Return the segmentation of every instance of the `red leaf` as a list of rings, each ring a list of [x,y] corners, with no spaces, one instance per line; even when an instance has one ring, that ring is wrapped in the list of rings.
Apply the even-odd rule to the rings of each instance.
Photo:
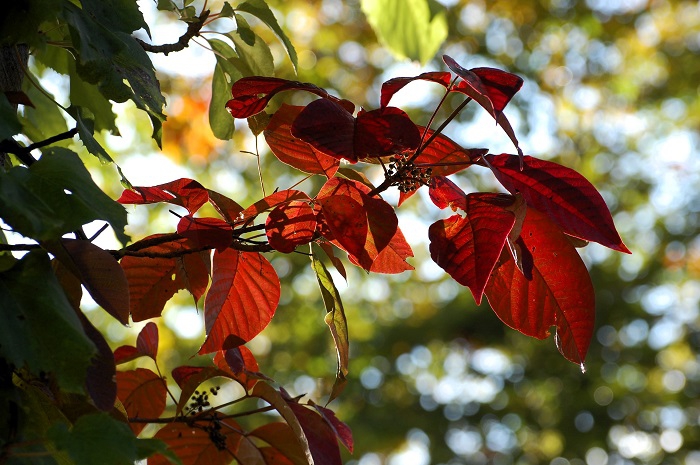
[[[157,325],[152,322],[148,322],[142,329],[137,337],[136,349],[142,354],[150,357],[154,360],[156,360],[158,350],[159,334]]]
[[[271,211],[266,221],[266,234],[270,245],[279,252],[286,253],[291,253],[299,245],[307,244],[312,241],[316,228],[316,220],[314,212],[307,202],[301,201],[292,201],[287,204],[283,204],[276,207]]]
[[[220,215],[229,223],[234,223],[238,215],[243,211],[243,207],[231,199],[217,192],[208,189],[209,201],[215,208]]]
[[[397,273],[414,268],[404,260],[413,255],[409,245],[398,227],[398,220],[392,207],[382,199],[366,196],[370,188],[359,182],[336,178],[329,179],[317,195],[317,200],[322,206],[323,215],[322,220],[330,229],[333,238],[325,236],[339,247],[348,252],[351,261],[368,271],[380,273]]]
[[[513,96],[521,87],[523,82],[520,77],[500,70],[489,68],[477,68],[470,70],[464,69],[449,56],[444,55],[443,60],[447,66],[464,80],[452,90],[466,94],[478,103],[493,116],[496,121],[504,130],[516,147],[520,156],[522,157],[522,151],[511,125],[502,111]]]
[[[211,270],[211,255],[210,251],[204,251],[193,253],[178,257],[175,260],[178,277],[182,280],[185,289],[193,295],[196,304],[199,301],[206,291],[209,284],[209,277]]]
[[[347,111],[339,105],[328,100],[316,100],[308,105],[293,122],[291,129],[292,135],[311,145],[322,152],[339,159],[345,159],[353,163],[367,157],[380,157],[416,149],[420,141],[420,134],[416,126],[404,111],[394,107],[387,107],[369,111],[361,110],[356,119]]]
[[[327,408],[322,407],[314,403],[313,406],[332,429],[338,439],[347,449],[351,454],[354,447],[352,433],[349,427],[343,422],[338,419],[333,411]]]
[[[310,201],[309,197],[306,193],[296,190],[290,189],[276,192],[262,199],[245,209],[239,216],[238,222],[250,220],[251,219],[265,212],[270,211],[279,205],[285,204],[297,200],[302,200]]]
[[[264,463],[270,465],[293,465],[295,464],[278,450],[272,447],[260,447],[259,449],[264,459]]]
[[[436,176],[432,178],[429,190],[429,195],[434,204],[439,208],[443,209],[449,206],[454,212],[458,209],[465,211],[467,211],[467,196],[463,190],[446,177],[440,176]]]
[[[252,431],[250,435],[261,439],[270,445],[277,451],[292,463],[296,465],[303,465],[308,464],[303,450],[300,445],[298,440],[290,426],[285,423],[277,422],[273,422],[261,426]],[[277,464],[277,462],[270,462],[270,464]]]
[[[304,172],[312,174],[322,174],[329,178],[334,176],[339,167],[340,161],[316,149],[310,144],[291,135],[291,126],[293,122],[304,107],[283,104],[273,116],[264,132],[265,139],[274,155],[282,162]]]
[[[277,307],[280,296],[280,284],[279,279],[272,265],[259,253],[234,251],[228,248],[225,252],[214,254],[212,284],[205,300],[205,322],[207,337],[198,353],[203,354],[239,346],[249,341],[264,329],[270,321]]]
[[[448,72],[426,72],[414,77],[399,77],[388,80],[382,84],[380,106],[382,107],[386,107],[394,94],[410,83],[416,80],[422,80],[434,82],[439,84],[446,88],[448,87],[452,79],[452,75]]]
[[[500,114],[507,104],[520,89],[523,83],[523,79],[516,75],[498,69],[490,68],[475,68],[468,70],[460,66],[455,60],[445,54],[442,59],[452,71],[462,78],[465,85],[461,87],[462,91],[474,99],[488,111],[489,111],[496,120],[499,112]]]
[[[486,295],[493,310],[505,324],[529,336],[542,339],[548,336],[550,326],[556,326],[557,330],[555,341],[560,352],[571,362],[583,365],[593,332],[595,315],[595,301],[593,287],[587,269],[575,249],[556,225],[549,220],[545,214],[529,208],[521,232],[522,243],[533,258],[532,279],[528,280],[517,268],[510,254],[504,251],[501,261],[493,271],[485,290]]]
[[[133,321],[140,321],[159,316],[165,304],[178,290],[188,288],[188,284],[193,278],[200,279],[208,279],[207,275],[194,276],[202,273],[202,269],[192,269],[188,268],[188,261],[201,260],[200,254],[189,254],[182,258],[158,258],[126,256],[120,261],[128,282],[130,298],[130,310]],[[186,238],[142,249],[141,252],[164,253],[181,252],[191,248]],[[162,236],[163,235],[152,235],[143,240],[147,240]]]
[[[270,77],[245,77],[233,83],[232,90],[232,99],[227,102],[226,107],[234,118],[246,118],[262,111],[273,96],[280,92],[290,90],[304,90],[315,94],[338,103],[350,112],[354,112],[354,106],[350,101],[337,99],[329,94],[324,90],[312,84]]]
[[[239,432],[243,429],[232,419],[220,420],[222,427],[219,431],[225,439],[225,448],[219,449],[212,440],[209,432],[205,431],[201,424],[197,427],[191,426],[186,423],[178,422],[169,423],[162,428],[154,435],[154,439],[162,440],[168,445],[168,449],[177,455],[183,465],[229,465],[233,459],[231,451],[237,451],[242,436]],[[148,457],[148,465],[171,465],[170,460],[161,454]]]
[[[177,227],[177,233],[184,237],[189,238],[194,247],[198,248],[205,247],[211,247],[221,251],[229,247],[232,241],[232,226],[227,222],[217,218],[196,218],[188,215],[181,218]]]
[[[220,370],[230,372],[232,378],[238,381],[248,392],[254,385],[258,379],[268,379],[259,372],[259,367],[254,356],[246,346],[239,346],[234,348],[218,351],[215,355],[213,362]]]
[[[614,250],[630,253],[617,232],[610,213],[602,197],[591,183],[576,171],[557,164],[528,156],[524,157],[522,170],[517,156],[502,154],[497,156],[491,155],[486,157],[488,164],[501,184],[512,193],[520,192],[529,206],[547,214],[550,219],[559,225],[565,233],[578,238],[599,243]]]
[[[119,203],[126,204],[148,204],[162,202],[166,202],[184,207],[192,215],[205,203],[209,200],[209,192],[199,183],[191,179],[182,178],[175,181],[151,187],[134,187],[133,190],[125,190],[118,200]]]
[[[429,227],[430,251],[432,259],[459,283],[470,288],[477,304],[480,304],[484,289],[491,273],[498,260],[508,235],[515,222],[515,215],[504,208],[503,204],[515,201],[512,197],[503,194],[477,193],[468,195],[466,201],[466,218],[455,215],[445,220],[438,221]]]
[[[306,436],[315,465],[342,465],[339,446],[334,432],[326,421],[317,413],[301,405],[294,401],[288,401],[289,406],[292,410],[297,418]]]
[[[72,265],[78,272],[80,280],[95,301],[111,315],[123,324],[128,324],[129,308],[129,296],[127,280],[123,270],[113,256],[108,252],[86,240],[71,240],[63,239],[61,243],[72,261]]]
[[[115,364],[117,365],[128,362],[145,355],[139,351],[136,347],[132,346],[125,345],[117,348],[114,352],[114,356]]]
[[[158,418],[163,412],[165,408],[167,391],[165,381],[155,373],[147,369],[139,368],[135,370],[116,372],[117,386],[117,395],[127,412],[129,418]],[[129,424],[137,436],[147,424],[134,422]]]

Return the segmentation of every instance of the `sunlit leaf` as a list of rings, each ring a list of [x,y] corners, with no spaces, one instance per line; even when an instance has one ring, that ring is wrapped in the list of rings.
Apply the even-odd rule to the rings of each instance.
[[[178,223],[177,230],[178,234],[190,240],[194,247],[211,247],[221,251],[225,249],[231,244],[232,238],[232,226],[227,222],[218,218],[195,218],[188,215],[182,217]]]
[[[515,265],[510,253],[505,251],[500,262],[493,271],[484,291],[492,308],[504,323],[526,335],[542,339],[548,337],[550,326],[556,326],[557,330],[555,339],[557,346],[564,357],[576,364],[583,364],[593,334],[595,315],[595,301],[593,287],[587,270],[579,255],[556,224],[549,220],[545,214],[530,208],[525,219],[521,234],[523,245],[532,256],[533,263],[532,278],[528,280]]]
[[[279,422],[273,422],[261,426],[251,431],[250,435],[261,439],[272,446],[294,465],[308,465],[308,461],[301,446],[294,432],[288,424]]]
[[[436,176],[432,178],[429,191],[430,198],[438,208],[443,209],[449,207],[454,211],[460,210],[467,211],[467,197],[466,193],[448,178],[441,176]]]
[[[234,420],[230,419],[220,420],[222,427],[219,431],[224,440],[221,449],[213,442],[209,432],[204,430],[205,424],[190,425],[182,422],[175,422],[167,424],[154,435],[154,439],[160,440],[167,444],[169,451],[177,456],[183,465],[229,465],[232,460],[232,452],[236,450],[240,441],[242,429]],[[165,465],[170,463],[167,458],[161,455],[154,455],[148,459],[148,465]]]
[[[150,370],[143,368],[127,371],[120,371],[116,372],[117,390],[117,395],[127,411],[129,418],[158,418],[165,409],[167,394],[165,380]],[[131,429],[138,435],[147,423],[143,422],[130,422]]]
[[[338,439],[347,449],[351,453],[353,453],[354,445],[352,433],[348,425],[338,419],[333,411],[313,403],[311,404],[332,429]]]
[[[520,192],[528,205],[548,215],[550,219],[560,226],[565,233],[578,238],[599,243],[614,250],[630,253],[617,232],[610,213],[602,197],[592,184],[576,171],[549,161],[542,160],[528,156],[524,157],[522,171],[518,158],[513,155],[487,155],[488,164],[502,185],[512,193]]]
[[[306,193],[298,190],[290,189],[276,192],[265,197],[247,208],[239,215],[238,220],[248,220],[253,218],[262,213],[270,211],[279,205],[283,205],[295,201],[309,201],[310,199]]]
[[[329,178],[335,174],[340,164],[339,160],[316,149],[310,144],[291,135],[291,126],[293,122],[304,107],[283,104],[275,113],[264,132],[265,139],[274,155],[282,162],[302,171],[312,174],[322,174]]]
[[[279,279],[272,265],[259,253],[243,252],[228,249],[223,252],[214,252],[212,283],[205,300],[205,322],[207,337],[199,352],[201,354],[232,348],[248,342],[268,325],[278,305],[280,294],[280,284]]]
[[[382,84],[380,101],[381,107],[386,107],[393,96],[396,93],[408,84],[417,80],[423,80],[437,83],[446,88],[448,87],[452,79],[452,75],[448,72],[428,72],[412,77],[399,77],[390,79]]]
[[[227,140],[232,137],[235,129],[234,121],[226,109],[225,105],[229,98],[231,85],[237,80],[243,77],[242,73],[228,60],[236,55],[232,48],[224,42],[217,39],[207,39],[209,44],[216,53],[216,65],[212,77],[212,93],[208,116],[210,126],[215,137],[222,140]]]
[[[237,5],[236,9],[251,14],[259,19],[269,27],[278,37],[282,42],[296,71],[298,64],[298,60],[295,48],[278,23],[273,13],[265,2],[264,0],[248,0]]]
[[[165,202],[181,206],[187,209],[191,216],[203,205],[209,200],[208,191],[200,184],[192,179],[182,178],[177,180],[156,186],[148,187],[134,187],[133,189],[124,191],[118,201],[120,204],[147,204]]]
[[[339,446],[334,431],[318,413],[296,402],[288,401],[289,406],[297,418],[301,426],[308,441],[310,451],[315,465],[342,465]]]
[[[265,229],[269,244],[278,251],[284,253],[291,253],[297,246],[309,243],[313,239],[316,228],[316,218],[313,209],[309,206],[308,202],[300,201],[294,201],[277,206],[270,213],[265,224]]]
[[[192,396],[200,385],[206,381],[216,377],[234,378],[229,372],[213,366],[196,367],[194,366],[179,366],[172,370],[172,377],[181,389],[180,397],[178,402],[177,409],[178,413],[182,412]]]
[[[157,357],[159,338],[158,328],[156,324],[152,322],[148,322],[142,329],[137,337],[136,348],[142,354],[150,357],[155,361]]]
[[[515,215],[503,207],[514,203],[513,197],[502,194],[474,193],[467,196],[465,204],[466,217],[455,215],[445,220],[438,221],[429,227],[430,248],[431,258],[459,283],[470,288],[477,304],[481,303],[484,288],[501,254],[507,237],[515,221]]]

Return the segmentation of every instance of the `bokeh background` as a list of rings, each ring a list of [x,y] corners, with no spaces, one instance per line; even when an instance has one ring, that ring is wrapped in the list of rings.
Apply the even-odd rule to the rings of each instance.
[[[344,394],[330,405],[353,430],[356,451],[344,458],[354,465],[498,464],[617,465],[630,463],[700,465],[700,237],[700,138],[700,4],[695,1],[637,0],[442,0],[449,33],[434,59],[423,65],[395,57],[376,37],[357,0],[269,0],[300,56],[297,78],[280,42],[264,27],[256,29],[272,47],[277,76],[315,83],[368,109],[378,108],[378,91],[384,79],[446,69],[440,58],[444,52],[466,67],[493,66],[521,75],[526,83],[505,111],[526,153],[569,166],[583,173],[602,193],[631,255],[621,255],[594,244],[579,250],[590,269],[597,295],[597,322],[584,373],[559,355],[552,340],[532,340],[504,326],[485,303],[477,307],[468,290],[455,283],[428,258],[427,225],[448,214],[435,209],[422,191],[399,209],[400,225],[413,246],[415,271],[393,276],[369,275],[347,263],[347,282],[334,272],[348,318],[351,343],[350,382]],[[153,57],[168,103],[162,152],[151,142],[149,121],[130,105],[117,106],[120,136],[100,135],[133,185],[153,185],[189,176],[245,205],[263,196],[256,163],[261,164],[265,189],[288,188],[305,177],[273,158],[262,137],[256,141],[243,121],[231,141],[218,141],[210,131],[207,116],[215,57],[201,38],[181,53]],[[249,344],[264,371],[294,395],[304,393],[321,404],[328,396],[335,374],[335,357],[318,288],[306,255],[270,255],[283,283],[281,305],[270,327]],[[202,361],[194,355],[204,338],[203,315],[183,292],[171,302],[159,323],[163,368]],[[494,153],[513,152],[511,143],[486,112],[470,105],[445,133],[466,147],[487,147]],[[441,96],[440,86],[414,82],[391,101],[409,112],[417,123],[425,124]],[[129,232],[134,238],[174,230],[177,220],[164,206],[129,207]],[[146,0],[140,2],[156,43],[173,42],[186,26]],[[89,311],[90,318],[105,329],[112,345],[132,344],[142,324],[124,328],[100,311]],[[498,189],[490,172],[475,167],[452,177],[466,191]],[[97,182],[116,198],[121,191],[114,167],[99,167],[88,159]],[[41,81],[59,96],[64,83],[47,69]],[[356,165],[375,181],[382,177],[377,167]],[[274,100],[305,103],[310,97],[296,94]],[[449,98],[439,115],[444,117],[461,100]],[[234,25],[221,19],[209,30],[231,30]],[[319,182],[311,180],[299,187],[314,192]],[[398,197],[393,191],[385,196],[394,205]],[[214,12],[222,2],[208,1]]]

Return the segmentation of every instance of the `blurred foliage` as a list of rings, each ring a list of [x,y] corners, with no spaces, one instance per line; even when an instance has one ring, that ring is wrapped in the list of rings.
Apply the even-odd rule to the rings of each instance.
[[[535,341],[504,327],[485,304],[477,308],[470,294],[429,261],[426,224],[434,220],[423,196],[416,196],[399,209],[400,223],[414,249],[416,271],[396,276],[369,276],[348,264],[348,285],[331,269],[347,312],[351,344],[350,381],[344,394],[331,404],[355,435],[354,464],[509,464],[598,465],[631,463],[700,465],[700,238],[700,163],[698,155],[700,116],[700,5],[693,1],[635,0],[443,0],[449,33],[437,56],[424,66],[395,59],[378,41],[356,0],[270,1],[299,56],[297,77],[282,44],[265,28],[258,33],[272,47],[276,76],[312,82],[369,109],[378,107],[379,84],[388,78],[444,68],[439,58],[445,52],[467,67],[494,66],[519,74],[527,81],[506,111],[526,153],[557,161],[581,172],[603,193],[632,256],[614,254],[594,244],[582,249],[598,295],[597,333],[588,355],[586,374],[564,360],[551,343]],[[163,135],[164,157],[154,150],[149,119],[125,104],[117,108],[117,124],[122,136],[99,135],[134,185],[154,185],[186,174],[246,205],[261,195],[257,151],[266,191],[290,187],[304,178],[278,162],[244,126],[238,126],[231,142],[218,141],[209,130],[207,105],[215,61],[204,40],[184,52],[153,58],[167,103]],[[307,256],[293,255],[271,257],[283,283],[281,306],[269,329],[249,344],[264,371],[294,394],[306,393],[320,403],[329,395],[336,369],[332,341],[323,320],[324,308]],[[161,348],[169,367],[189,361],[201,342],[204,329],[191,301],[182,297],[165,312]],[[512,150],[508,139],[478,112],[466,111],[446,134],[468,147],[489,147],[493,153]],[[426,123],[439,96],[437,87],[416,83],[396,96],[395,105],[404,107],[420,125]],[[175,228],[176,221],[163,207],[130,209],[129,233],[134,237]],[[183,32],[166,13],[148,12],[153,2],[142,2],[156,44]],[[132,340],[139,327],[125,329],[99,312],[88,315],[105,330],[114,347]],[[487,173],[470,170],[457,176],[461,187],[493,188]],[[105,166],[93,176],[105,191],[118,196],[118,175]],[[305,102],[306,95],[288,95],[287,102]],[[61,85],[48,70],[41,81]],[[368,168],[367,175],[376,180],[377,168]],[[452,111],[450,100],[442,111]]]

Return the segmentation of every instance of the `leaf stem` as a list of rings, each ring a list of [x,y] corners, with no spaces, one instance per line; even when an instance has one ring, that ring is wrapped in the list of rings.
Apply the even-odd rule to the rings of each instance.
[[[170,53],[177,52],[183,50],[189,46],[189,41],[198,36],[208,17],[210,12],[209,10],[204,10],[197,19],[198,20],[189,23],[186,32],[179,38],[177,42],[169,44],[155,45],[149,44],[137,38],[134,38],[145,51],[153,53],[162,53],[167,56]]]

